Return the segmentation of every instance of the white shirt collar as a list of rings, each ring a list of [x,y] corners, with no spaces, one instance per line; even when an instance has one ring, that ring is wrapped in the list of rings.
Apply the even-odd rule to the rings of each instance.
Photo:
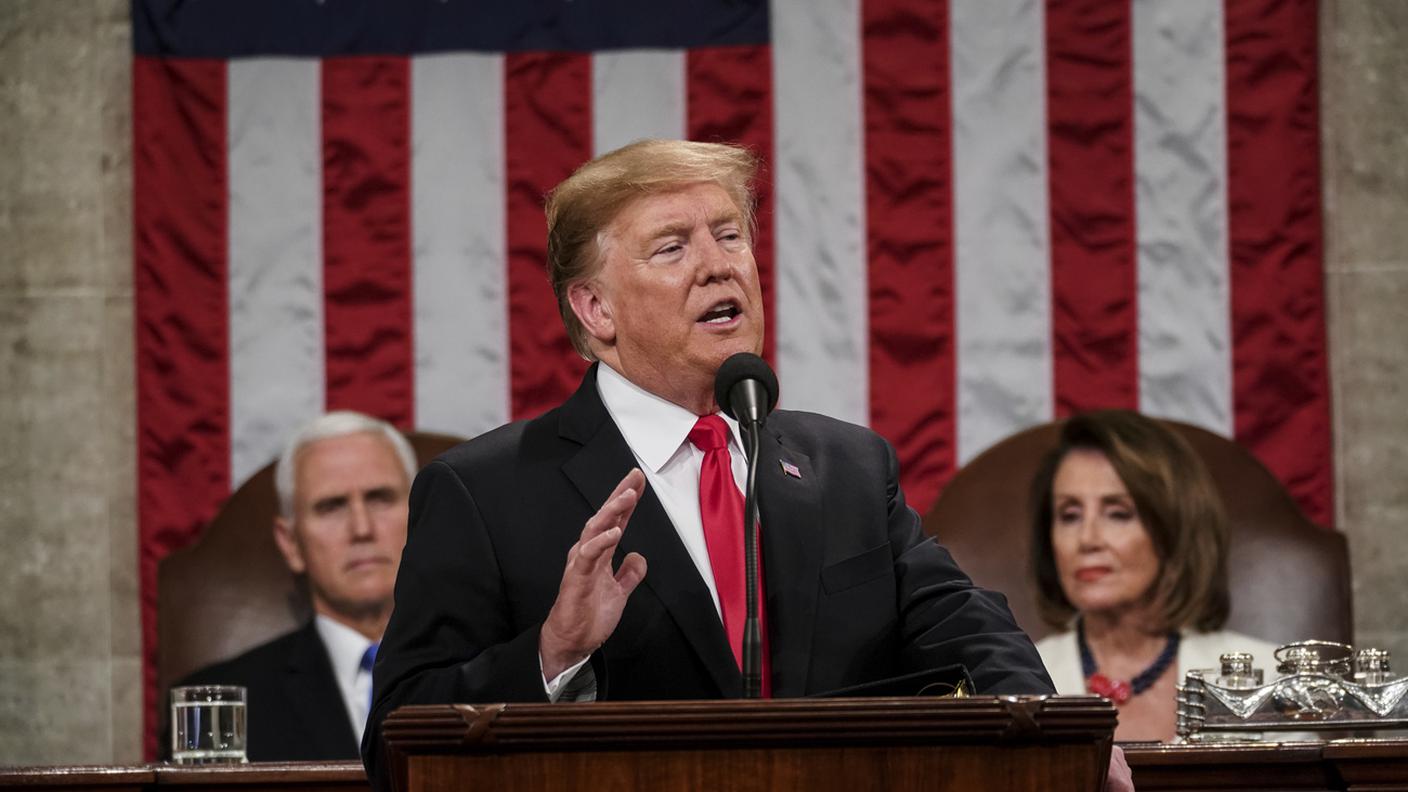
[[[324,615],[318,614],[315,618],[315,627],[327,650],[335,677],[344,687],[350,687],[358,674],[362,657],[372,642],[359,632]]]
[[[653,472],[659,472],[679,451],[699,417],[690,411],[643,389],[606,364],[598,365],[597,386],[604,405],[637,458]],[[736,453],[743,447],[737,421],[719,413],[730,429],[731,443]]]

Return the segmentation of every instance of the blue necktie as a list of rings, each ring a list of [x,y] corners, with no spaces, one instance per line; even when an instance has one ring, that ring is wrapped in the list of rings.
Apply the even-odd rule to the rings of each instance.
[[[379,647],[379,643],[372,643],[365,651],[360,661],[359,668],[370,674],[372,671],[376,655]],[[369,718],[371,713],[374,702],[375,690],[373,685],[369,698],[367,711]]]

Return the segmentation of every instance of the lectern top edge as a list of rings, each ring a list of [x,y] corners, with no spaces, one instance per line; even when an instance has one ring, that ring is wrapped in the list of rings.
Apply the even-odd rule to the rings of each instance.
[[[701,747],[870,744],[875,742],[925,744],[1068,742],[1111,734],[1118,717],[1110,702],[1095,696],[1051,697],[1040,696],[1000,697],[984,696],[955,699],[919,698],[887,698],[602,702],[579,704],[513,704],[408,706],[394,711],[384,722],[384,738],[390,751],[423,751],[437,744],[463,751],[564,750],[582,747],[642,748],[686,743]]]

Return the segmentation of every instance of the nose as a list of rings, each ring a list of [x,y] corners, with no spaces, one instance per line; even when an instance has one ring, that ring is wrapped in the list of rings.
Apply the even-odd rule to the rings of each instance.
[[[350,534],[354,541],[363,541],[372,538],[374,534],[372,516],[365,500],[357,499],[353,502],[350,512],[350,522],[349,526]]]
[[[1099,514],[1086,513],[1081,520],[1078,530],[1079,547],[1083,550],[1094,550],[1103,546],[1103,533],[1100,523]]]
[[[696,247],[702,251],[698,268],[698,276],[701,283],[706,283],[728,279],[734,276],[734,264],[733,257],[724,248],[722,243],[715,239],[709,234],[706,244]]]

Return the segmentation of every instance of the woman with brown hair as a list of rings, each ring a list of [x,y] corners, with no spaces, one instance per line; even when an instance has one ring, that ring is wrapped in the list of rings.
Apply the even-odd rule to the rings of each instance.
[[[1058,446],[1046,457],[1033,482],[1032,558],[1041,613],[1046,622],[1064,629],[1036,645],[1060,694],[1093,692],[1111,699],[1120,707],[1117,740],[1169,740],[1175,735],[1175,686],[1189,668],[1218,668],[1220,653],[1246,650],[1263,664],[1272,660],[1273,643],[1223,630],[1229,610],[1226,557],[1229,531],[1224,509],[1205,465],[1180,437],[1150,418],[1125,410],[1105,410],[1072,417],[1063,427]]]

